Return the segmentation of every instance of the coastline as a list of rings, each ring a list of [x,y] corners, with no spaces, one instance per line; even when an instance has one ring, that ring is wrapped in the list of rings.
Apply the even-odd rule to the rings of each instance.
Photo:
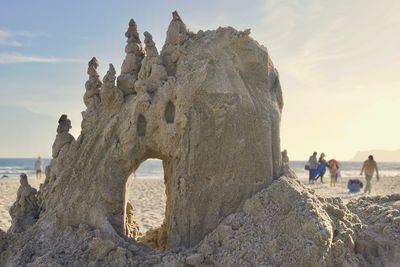
[[[151,177],[153,178],[139,178],[133,179],[129,197],[130,202],[133,204],[135,220],[138,224],[141,231],[145,232],[151,228],[160,226],[162,224],[164,217],[166,199],[164,182],[162,178]],[[314,191],[318,196],[326,198],[334,198],[339,197],[344,203],[348,203],[352,199],[358,198],[364,196],[380,196],[397,193],[399,192],[400,184],[400,176],[382,177],[378,183],[374,177],[372,181],[372,195],[364,194],[362,189],[357,193],[349,193],[347,189],[347,182],[349,178],[339,178],[335,187],[330,186],[328,177],[324,177],[324,184],[318,181],[313,184],[308,184],[308,179],[302,175],[298,179],[308,188]],[[0,229],[6,232],[11,223],[11,218],[8,212],[9,208],[15,201],[17,192],[19,185],[19,179],[8,178],[6,179],[0,179]],[[32,175],[29,179],[31,186],[39,190],[39,184],[45,180],[37,180]],[[360,180],[365,184],[365,179]]]

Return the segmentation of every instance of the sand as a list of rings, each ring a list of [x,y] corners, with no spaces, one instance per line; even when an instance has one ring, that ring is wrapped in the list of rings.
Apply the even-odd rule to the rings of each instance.
[[[341,198],[344,203],[347,203],[349,200],[363,196],[370,195],[363,193],[364,187],[357,193],[349,193],[347,187],[347,183],[350,178],[338,178],[338,182],[337,182],[335,187],[330,187],[330,178],[324,178],[324,183],[320,183],[320,179],[313,184],[309,184],[308,179],[304,178],[299,180],[307,187],[313,190],[320,196],[328,198],[329,197],[337,197]],[[383,195],[398,193],[400,192],[400,176],[382,177],[378,182],[375,176],[374,176],[371,182],[372,188],[370,196]],[[366,184],[365,179],[361,179],[364,185]]]
[[[130,194],[130,201],[133,205],[134,209],[135,219],[139,226],[139,231],[144,232],[153,227],[159,227],[162,223],[165,215],[166,199],[164,180],[160,179],[134,179],[133,182]]]
[[[130,201],[134,207],[136,221],[139,225],[139,228],[143,233],[152,227],[157,227],[161,225],[163,221],[165,212],[166,200],[165,187],[162,179],[134,179],[131,189],[130,196]],[[0,179],[0,229],[7,231],[11,224],[11,218],[8,211],[11,206],[16,200],[16,195],[19,185],[19,179],[11,179]],[[44,180],[39,181],[33,178],[29,177],[29,182],[33,188],[39,189],[39,184]]]
[[[157,227],[161,225],[164,218],[166,202],[165,187],[162,179],[134,179],[131,189],[130,195],[130,199],[134,206],[135,217],[141,231],[144,232],[153,227]],[[5,231],[9,228],[11,221],[8,210],[15,200],[17,190],[19,186],[19,180],[15,179],[0,179],[0,228]],[[322,185],[319,181],[314,184],[308,184],[308,180],[303,178],[301,181],[309,188],[315,190],[315,193],[323,197],[340,197],[346,203],[351,199],[366,195],[362,193],[349,193],[346,187],[348,178],[340,178],[335,187],[330,187],[328,178]],[[372,184],[372,196],[377,195],[383,195],[396,193],[400,193],[400,176],[394,177],[382,177],[378,183],[374,177]],[[36,179],[30,178],[29,181],[34,188],[39,188],[39,183]]]

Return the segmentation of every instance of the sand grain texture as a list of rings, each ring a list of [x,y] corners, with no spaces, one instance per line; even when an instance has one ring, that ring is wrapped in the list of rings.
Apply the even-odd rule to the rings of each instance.
[[[162,223],[165,216],[166,198],[164,181],[161,179],[134,179],[131,187],[130,198],[131,202],[134,208],[134,217],[139,226],[139,228],[142,233],[148,230],[153,227],[159,227]]]

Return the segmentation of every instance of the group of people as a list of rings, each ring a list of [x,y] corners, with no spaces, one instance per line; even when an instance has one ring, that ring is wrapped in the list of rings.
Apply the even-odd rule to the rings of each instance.
[[[317,152],[315,152],[309,157],[308,164],[305,168],[309,170],[309,183],[313,183],[319,179],[320,179],[321,183],[323,183],[323,178],[326,172],[327,167],[328,168],[330,173],[330,184],[331,186],[335,186],[337,181],[337,179],[340,175],[339,168],[339,163],[336,159],[332,159],[328,161],[325,158],[326,154],[322,153],[317,161]]]
[[[335,186],[338,178],[339,176],[340,178],[339,163],[337,160],[333,159],[326,161],[324,152],[321,155],[317,161],[317,152],[314,152],[309,158],[308,163],[305,168],[309,171],[309,184],[313,183],[319,179],[323,184],[323,178],[326,172],[327,167],[330,173],[330,186]],[[364,189],[364,193],[371,193],[371,181],[374,174],[376,172],[377,181],[379,181],[379,173],[377,164],[374,159],[373,155],[369,155],[367,160],[363,164],[360,174],[360,176],[365,175],[366,184]]]

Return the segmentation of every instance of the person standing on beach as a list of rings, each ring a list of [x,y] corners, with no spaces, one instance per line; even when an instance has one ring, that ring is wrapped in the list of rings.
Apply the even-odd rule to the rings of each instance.
[[[41,157],[39,156],[36,161],[35,164],[36,177],[37,179],[41,179],[42,165]]]
[[[318,160],[319,165],[323,164],[322,165],[322,169],[321,171],[315,179],[317,181],[319,177],[321,181],[322,184],[323,182],[323,178],[326,172],[326,167],[328,166],[328,162],[325,159],[325,154],[323,153],[322,152]]]
[[[313,178],[314,180],[313,174],[317,168],[318,167],[317,152],[314,152],[312,156],[310,156],[308,161],[309,169],[309,183],[313,183]]]
[[[330,178],[330,186],[333,187],[331,186],[335,187],[337,181],[338,173],[338,165],[334,159],[330,160],[328,164],[329,164]]]
[[[368,158],[369,159],[365,161],[361,170],[360,175],[361,177],[365,172],[366,185],[364,191],[364,193],[366,193],[370,194],[371,192],[371,181],[375,171],[376,171],[376,177],[378,182],[379,180],[379,173],[376,161],[374,160],[373,155],[369,155]]]

